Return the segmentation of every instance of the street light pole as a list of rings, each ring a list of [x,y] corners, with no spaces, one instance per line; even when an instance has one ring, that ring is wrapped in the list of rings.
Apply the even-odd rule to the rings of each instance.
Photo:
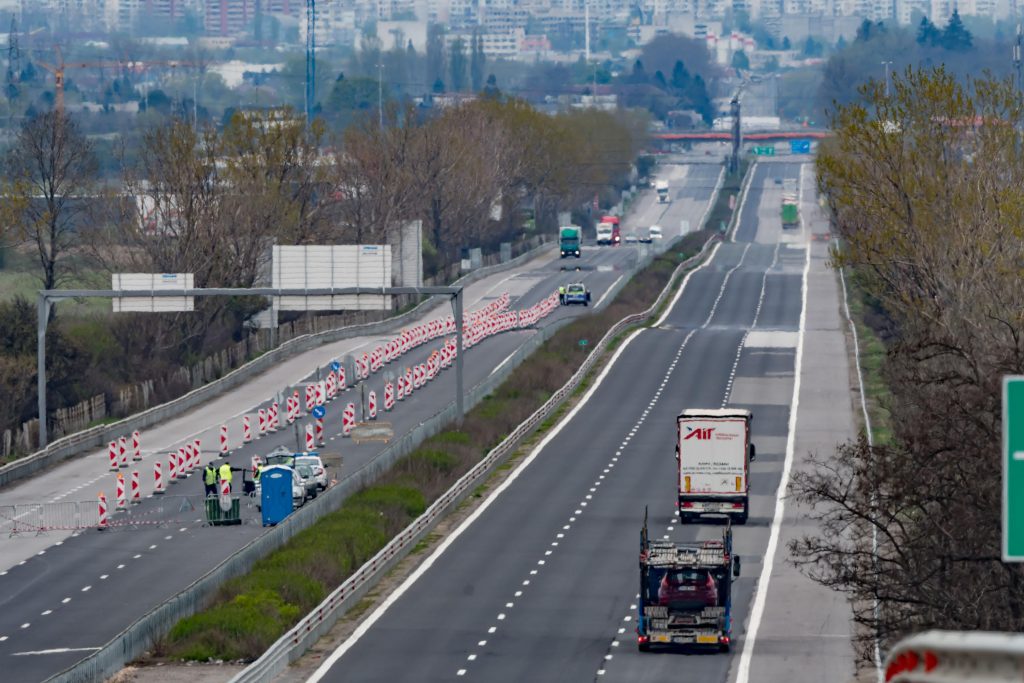
[[[379,128],[383,130],[383,121],[382,98],[382,70],[383,66],[382,61],[378,63],[378,102],[379,124]]]
[[[885,96],[888,98],[890,94],[889,87],[889,69],[892,64],[892,61],[883,61],[880,63],[884,66],[885,72],[885,92]]]

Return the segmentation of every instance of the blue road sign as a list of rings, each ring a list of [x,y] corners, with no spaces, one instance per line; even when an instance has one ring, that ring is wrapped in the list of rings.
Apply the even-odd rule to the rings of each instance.
[[[325,406],[315,406],[311,412],[315,418],[320,419],[324,417],[326,413]]]
[[[809,154],[811,151],[811,141],[808,139],[790,140],[791,152],[794,154]]]
[[[340,363],[337,361],[333,361],[331,364],[331,369],[335,372],[337,372],[340,368]]]

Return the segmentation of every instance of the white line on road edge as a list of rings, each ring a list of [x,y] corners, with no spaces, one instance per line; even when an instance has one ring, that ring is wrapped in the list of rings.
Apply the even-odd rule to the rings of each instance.
[[[28,656],[37,655],[60,654],[72,652],[76,652],[97,651],[101,649],[100,647],[81,647],[77,648],[59,648],[35,651],[25,651],[12,653],[13,656]]]
[[[614,288],[622,279],[625,275],[620,275],[612,284],[612,285],[607,288],[605,292],[595,305],[595,309],[600,307],[601,304],[614,289]]]
[[[811,243],[806,244],[805,266],[802,278],[802,305],[795,359],[793,391],[784,464],[776,495],[776,505],[769,538],[751,612],[749,629],[743,643],[743,647],[739,663],[736,683],[749,683],[751,662],[754,648],[764,610],[776,550],[783,520],[786,496],[794,452],[798,410],[808,293],[807,285],[810,265]]]
[[[855,357],[855,366],[858,382],[858,391],[860,395],[861,406],[865,422],[866,437],[870,448],[874,446],[870,417],[866,403],[866,395],[861,368],[861,361],[859,349],[859,336],[849,308],[846,282],[843,268],[839,268],[843,297],[844,312],[853,338]],[[882,683],[884,679],[879,640],[876,633],[873,648],[873,655],[878,682]],[[877,560],[878,548],[878,529],[876,525],[872,525],[872,554]],[[877,597],[872,608],[877,620],[879,608]],[[836,238],[835,243],[838,252],[839,242]],[[1013,457],[1017,459],[1016,452]]]
[[[437,560],[482,514],[520,475],[588,402],[614,367],[617,360],[630,344],[643,330],[642,328],[631,333],[615,352],[601,373],[587,392],[562,420],[557,423],[520,464],[509,475],[437,548],[397,589],[387,596],[383,603],[358,625],[350,637],[336,648],[307,680],[307,683],[316,683],[322,679],[334,665],[386,612]]]
[[[500,363],[488,374],[492,375],[500,370],[518,351],[517,349],[512,352]]]

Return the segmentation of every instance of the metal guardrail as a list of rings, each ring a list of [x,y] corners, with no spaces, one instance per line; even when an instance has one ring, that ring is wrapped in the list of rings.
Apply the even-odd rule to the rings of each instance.
[[[932,630],[908,637],[896,644],[885,660],[885,683],[1003,683],[1018,682],[1024,679],[1024,635],[1016,633],[990,632],[961,632]]]
[[[0,488],[27,477],[43,469],[90,449],[101,448],[109,441],[123,434],[142,429],[180,415],[225,392],[235,388],[278,362],[321,345],[359,336],[391,333],[444,302],[431,298],[404,313],[379,322],[362,324],[299,336],[288,341],[232,371],[223,377],[196,389],[180,397],[123,419],[115,423],[95,427],[72,434],[52,442],[44,449],[8,464],[0,468]],[[485,277],[516,267],[546,251],[554,248],[554,243],[548,243],[525,253],[505,263],[481,268],[457,280],[455,284],[466,286]]]
[[[45,534],[52,531],[77,531],[97,529],[100,523],[98,499],[88,501],[71,501],[0,505],[0,534],[5,534],[9,537]],[[124,509],[115,508],[116,500],[111,499],[105,530],[176,526],[191,526],[198,510],[201,514],[204,497],[199,495],[172,495],[158,496],[156,502],[142,510],[129,503]]]
[[[516,450],[523,439],[530,434],[560,406],[577,388],[598,362],[613,339],[631,326],[648,318],[658,310],[673,290],[673,285],[682,271],[704,256],[715,239],[709,239],[699,253],[679,265],[653,304],[645,311],[627,316],[611,327],[604,335],[571,378],[528,418],[523,422],[409,525],[330,594],[322,603],[277,641],[255,662],[231,679],[231,683],[262,683],[270,680],[300,656],[335,624],[340,615],[362,597],[384,573],[405,557],[414,545],[420,540],[451,510],[456,506],[487,476]]]

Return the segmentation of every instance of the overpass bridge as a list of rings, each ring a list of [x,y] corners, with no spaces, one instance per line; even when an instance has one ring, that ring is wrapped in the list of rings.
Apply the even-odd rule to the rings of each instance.
[[[760,131],[744,132],[742,136],[743,141],[756,142],[772,142],[803,139],[823,139],[832,135],[830,131],[815,129],[806,129],[794,131]],[[650,135],[653,140],[669,142],[696,142],[719,141],[732,141],[732,135],[731,131],[685,131],[687,132],[657,133]]]

